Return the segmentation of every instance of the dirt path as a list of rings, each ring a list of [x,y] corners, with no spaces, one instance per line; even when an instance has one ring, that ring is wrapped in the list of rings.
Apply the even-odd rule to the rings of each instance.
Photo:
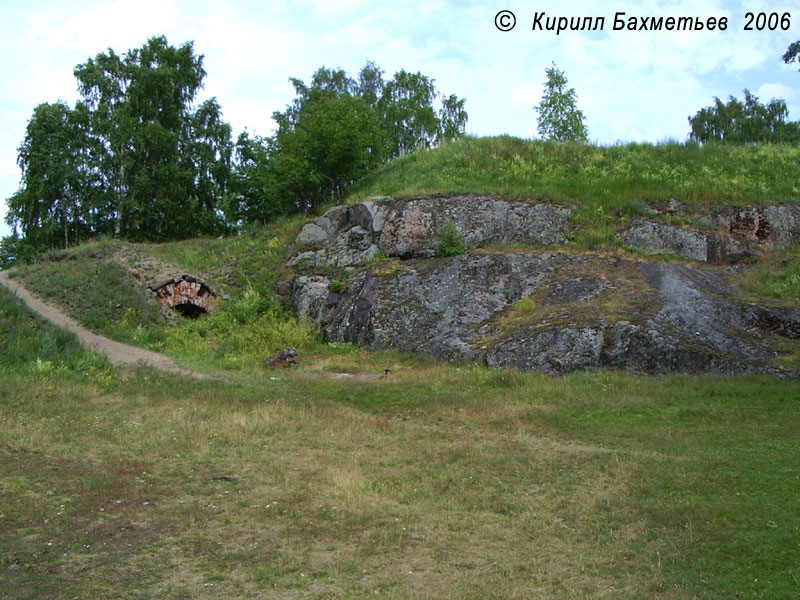
[[[178,367],[171,359],[161,354],[114,341],[91,332],[59,309],[46,304],[29,293],[18,281],[10,279],[6,271],[0,271],[0,283],[13,292],[32,310],[45,319],[58,326],[63,327],[76,334],[83,346],[89,350],[105,354],[112,364],[119,366],[132,366],[141,364],[172,373],[199,379],[208,379],[207,375]]]

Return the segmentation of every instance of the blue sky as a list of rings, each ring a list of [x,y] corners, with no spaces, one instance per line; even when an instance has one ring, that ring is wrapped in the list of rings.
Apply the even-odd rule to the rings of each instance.
[[[0,220],[6,213],[4,200],[15,192],[21,179],[15,156],[35,105],[60,100],[73,104],[78,97],[72,68],[109,47],[120,53],[143,44],[151,36],[164,34],[174,46],[193,40],[196,53],[205,55],[206,80],[201,99],[216,95],[235,134],[245,128],[264,136],[272,132],[271,112],[283,109],[293,98],[290,76],[307,80],[318,67],[342,68],[354,75],[369,58],[391,76],[399,69],[418,71],[435,79],[440,92],[467,98],[468,133],[484,136],[506,133],[525,138],[536,138],[536,116],[532,108],[541,97],[545,69],[555,62],[576,90],[591,138],[595,142],[685,140],[689,132],[687,117],[712,103],[713,97],[741,96],[745,87],[765,101],[775,96],[786,99],[792,120],[800,120],[800,73],[797,65],[786,66],[779,59],[790,43],[800,39],[800,0],[782,2],[703,0],[617,0],[611,4],[585,0],[468,2],[440,0],[331,0],[222,2],[202,0],[72,1],[0,0]],[[727,31],[611,31],[615,12],[641,17],[728,17]],[[603,32],[531,31],[535,12],[544,12],[547,17],[606,17]],[[789,31],[743,31],[747,11],[792,15]],[[493,20],[500,9],[515,12],[518,25],[510,32],[499,32]],[[2,222],[0,236],[10,233]]]

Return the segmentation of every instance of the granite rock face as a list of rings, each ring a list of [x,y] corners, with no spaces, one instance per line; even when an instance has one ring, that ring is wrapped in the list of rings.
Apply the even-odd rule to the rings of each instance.
[[[452,222],[468,249],[494,244],[522,244],[536,246],[565,243],[570,213],[569,209],[553,205],[512,202],[486,196],[457,196],[444,198],[427,197],[398,200],[379,198],[350,206],[337,206],[330,209],[322,216],[304,226],[296,241],[297,252],[290,260],[290,264],[311,267],[354,267],[367,263],[380,253],[386,256],[404,258],[436,256],[441,240],[441,231]]]
[[[800,242],[800,205],[773,205],[760,207],[731,209],[717,214],[713,219],[714,223],[723,227],[730,232],[748,241],[756,243],[772,249],[784,249],[794,243]]]
[[[569,209],[547,204],[532,204],[521,202],[511,202],[490,197],[455,197],[451,198],[421,198],[394,202],[387,212],[380,241],[380,248],[388,256],[407,258],[436,256],[441,241],[440,232],[451,222],[469,250],[491,244],[523,244],[533,246],[542,246],[565,243],[570,213]]]
[[[706,233],[640,219],[622,232],[621,237],[626,244],[647,254],[658,254],[669,253],[704,262],[730,264],[749,260],[754,255],[746,244],[730,236],[714,233]]]
[[[800,338],[800,310],[769,308],[734,301],[721,272],[672,264],[649,263],[551,252],[471,254],[450,258],[404,261],[394,272],[379,274],[363,271],[350,280],[347,292],[334,304],[327,305],[319,322],[328,341],[352,342],[371,350],[391,349],[418,353],[442,360],[477,361],[493,367],[509,367],[555,374],[587,369],[610,368],[653,373],[682,372],[767,373],[780,371],[775,363],[776,340]],[[522,298],[530,298],[535,308],[526,313],[517,306]],[[308,281],[300,285],[313,286],[318,282]],[[303,314],[303,304],[297,304],[298,313]]]
[[[377,199],[350,206],[336,206],[302,229],[290,262],[307,272],[292,281],[292,302],[299,317],[316,321],[327,341],[351,342],[372,350],[394,349],[452,361],[474,361],[495,367],[510,367],[553,374],[605,368],[651,373],[777,373],[798,376],[791,353],[800,339],[800,307],[765,307],[738,299],[727,279],[745,268],[718,266],[746,261],[766,247],[782,248],[800,239],[800,209],[794,206],[724,209],[704,217],[701,231],[638,218],[619,234],[625,243],[648,254],[672,253],[699,262],[696,266],[622,259],[543,249],[550,245],[566,246],[570,209],[553,205],[509,201],[487,196],[460,196],[447,198]],[[453,224],[469,253],[447,258],[438,256],[442,228]],[[347,269],[349,274],[331,290],[330,267]],[[503,251],[503,245],[526,246],[524,251]],[[377,256],[401,259],[374,263]]]

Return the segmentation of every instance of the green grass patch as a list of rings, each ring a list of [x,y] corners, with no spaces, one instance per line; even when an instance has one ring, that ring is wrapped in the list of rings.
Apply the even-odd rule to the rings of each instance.
[[[76,379],[63,372],[35,373],[0,369],[0,565],[0,579],[13,598],[68,597],[242,597],[306,595],[313,597],[515,597],[791,597],[797,594],[796,441],[800,424],[796,409],[797,383],[766,378],[668,377],[657,379],[609,373],[554,378],[474,367],[436,366],[381,353],[370,360],[395,367],[384,380],[364,382],[301,378],[282,371],[275,380],[241,374],[230,381],[194,381],[138,369],[107,381],[98,370]],[[344,369],[358,367],[359,350],[336,346],[328,364]],[[4,333],[11,318],[6,310],[0,319]]]
[[[684,143],[643,144],[636,143],[606,147],[584,144],[524,140],[508,136],[484,138],[465,138],[428,152],[417,152],[389,163],[352,188],[351,200],[378,195],[409,196],[432,193],[484,193],[578,204],[593,209],[602,208],[606,213],[635,212],[642,202],[656,202],[674,198],[693,205],[764,204],[778,202],[796,202],[800,196],[800,174],[797,169],[800,148],[789,146],[753,145],[742,146]]]
[[[34,315],[11,293],[0,285],[0,373],[16,377],[50,377],[55,376],[78,380],[96,378],[106,381],[111,375],[112,367],[105,359],[83,351],[75,335],[63,329],[50,326]]]
[[[115,254],[115,250],[127,245],[121,242],[105,240],[86,244],[70,250],[46,254],[36,262],[18,269],[16,274],[27,288],[43,299],[54,304],[88,328],[116,340],[148,347],[155,347],[164,340],[163,327],[166,321],[159,304],[145,288],[150,282],[137,280]]]
[[[796,244],[786,251],[776,253],[767,260],[749,269],[743,281],[743,286],[746,291],[756,296],[774,298],[795,304],[800,303],[800,244]]]

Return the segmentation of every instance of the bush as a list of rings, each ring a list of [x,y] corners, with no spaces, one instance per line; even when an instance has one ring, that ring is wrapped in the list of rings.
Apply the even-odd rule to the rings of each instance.
[[[439,255],[447,257],[456,256],[462,254],[465,250],[464,243],[453,222],[449,222],[440,232],[441,240],[439,247]]]

